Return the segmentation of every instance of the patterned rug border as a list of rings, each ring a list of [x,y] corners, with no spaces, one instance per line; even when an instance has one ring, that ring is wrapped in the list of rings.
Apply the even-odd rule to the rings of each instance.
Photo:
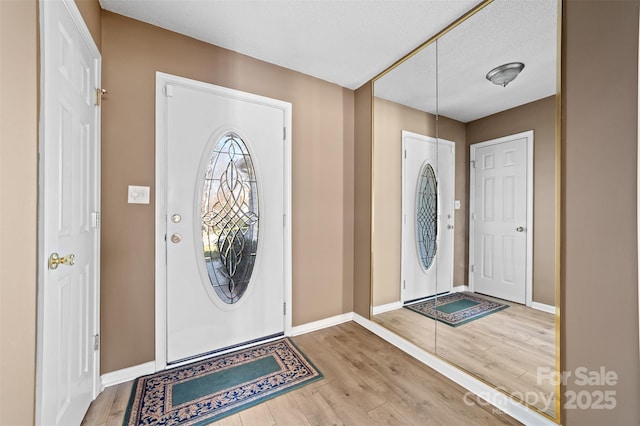
[[[510,305],[492,300],[486,299],[482,297],[478,296],[474,293],[462,292],[457,292],[444,295],[440,295],[428,298],[428,299],[402,306],[411,311],[436,321],[443,323],[452,327],[457,327],[500,311],[510,307]],[[485,303],[500,305],[461,321],[454,323],[440,317],[441,316],[448,315],[438,311],[436,317],[418,309],[412,307],[414,306],[424,304],[440,299],[441,300],[446,297],[454,297],[457,296],[463,296],[458,298],[458,300],[465,298],[472,300],[481,300]],[[453,301],[446,303],[452,303]]]
[[[138,425],[147,423],[131,423],[131,416],[133,409],[134,402],[138,393],[138,387],[139,383],[155,376],[169,375],[175,372],[212,363],[219,359],[221,359],[245,352],[284,342],[289,345],[308,366],[315,371],[316,375],[287,387],[273,392],[261,394],[255,398],[238,406],[233,407],[223,412],[204,418],[199,418],[180,420],[177,422],[153,422],[154,425],[177,425],[204,426],[252,407],[286,393],[300,388],[324,378],[323,374],[290,337],[285,337],[274,341],[260,344],[246,348],[176,367],[139,377],[135,379],[132,387],[123,421],[123,426]],[[166,405],[167,401],[163,401],[163,405]]]

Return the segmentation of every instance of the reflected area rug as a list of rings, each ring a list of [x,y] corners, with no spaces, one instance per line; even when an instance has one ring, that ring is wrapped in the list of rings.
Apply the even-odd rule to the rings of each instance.
[[[148,425],[205,425],[322,378],[323,376],[294,344],[287,337],[273,342],[267,343],[139,378],[134,383],[123,424],[131,426]]]
[[[510,306],[495,301],[482,298],[466,292],[460,292],[443,295],[403,306],[408,309],[451,326],[456,327],[507,308]]]

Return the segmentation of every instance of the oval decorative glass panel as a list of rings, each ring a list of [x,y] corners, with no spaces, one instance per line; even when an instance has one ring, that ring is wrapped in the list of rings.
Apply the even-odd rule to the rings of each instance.
[[[216,144],[207,165],[201,197],[202,236],[204,259],[210,282],[219,298],[226,304],[233,304],[239,301],[247,290],[254,267],[258,242],[259,216],[258,194],[255,170],[246,144],[236,133],[230,132],[221,137]]]
[[[433,167],[428,163],[424,163],[418,176],[416,196],[416,206],[415,219],[416,239],[418,251],[418,256],[422,266],[426,271],[430,268],[436,255],[437,247],[436,243],[438,226],[437,219],[437,179]]]

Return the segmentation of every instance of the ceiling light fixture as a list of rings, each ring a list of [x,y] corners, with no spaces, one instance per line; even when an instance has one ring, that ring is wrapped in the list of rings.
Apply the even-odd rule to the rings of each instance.
[[[497,67],[491,70],[486,76],[487,79],[497,85],[500,85],[504,87],[509,83],[514,80],[523,69],[525,64],[518,62],[512,62]]]

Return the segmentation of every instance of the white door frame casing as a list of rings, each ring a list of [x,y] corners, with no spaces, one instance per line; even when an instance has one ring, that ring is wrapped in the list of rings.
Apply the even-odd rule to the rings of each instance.
[[[525,306],[531,306],[533,302],[532,296],[533,294],[532,282],[533,274],[533,237],[534,233],[533,222],[534,159],[534,130],[527,131],[494,139],[479,143],[470,145],[470,159],[469,168],[470,172],[469,203],[469,289],[474,292],[473,274],[471,272],[471,268],[474,264],[474,234],[475,230],[473,216],[475,209],[475,176],[473,165],[476,159],[476,149],[505,142],[515,139],[525,138],[527,146],[526,150],[527,156],[527,190],[526,233],[527,237],[526,248],[526,275],[525,279],[526,299]]]
[[[167,287],[166,264],[167,266],[166,247],[167,190],[166,175],[168,162],[167,153],[167,124],[168,113],[166,108],[164,89],[167,84],[203,90],[227,98],[259,104],[283,110],[285,127],[284,148],[284,210],[285,214],[283,234],[284,244],[284,299],[286,308],[284,318],[284,334],[290,336],[292,332],[292,267],[291,168],[292,118],[292,108],[290,103],[190,79],[156,71],[156,152],[155,209],[156,213],[155,226],[155,371],[161,371],[167,367],[167,301],[166,297]],[[205,359],[212,354],[201,356]]]
[[[45,86],[50,79],[51,69],[44,58],[49,54],[45,40],[45,27],[47,20],[51,19],[45,9],[44,4],[47,0],[39,0],[39,21],[41,50],[40,55],[40,106],[39,129],[38,194],[37,303],[36,355],[35,424],[42,424],[48,420],[42,417],[44,392],[43,383],[43,365],[46,360],[43,348],[45,339],[44,332],[44,288],[49,254],[45,245],[45,220],[47,212],[45,188],[45,170],[47,134],[48,123],[56,114],[47,107]],[[94,179],[94,187],[90,188],[93,208],[93,228],[97,229],[93,244],[93,260],[94,271],[91,281],[94,287],[93,296],[89,302],[93,313],[92,317],[93,329],[91,334],[99,336],[100,326],[100,201],[101,169],[101,122],[100,107],[98,103],[94,108],[95,120],[93,135],[95,142],[95,151],[87,166]],[[74,0],[59,0],[75,26],[81,39],[94,61],[95,74],[86,76],[92,80],[89,84],[95,90],[96,96],[101,84],[101,54]],[[100,372],[100,350],[98,337],[96,348],[93,352],[92,393],[94,400],[101,391]]]

